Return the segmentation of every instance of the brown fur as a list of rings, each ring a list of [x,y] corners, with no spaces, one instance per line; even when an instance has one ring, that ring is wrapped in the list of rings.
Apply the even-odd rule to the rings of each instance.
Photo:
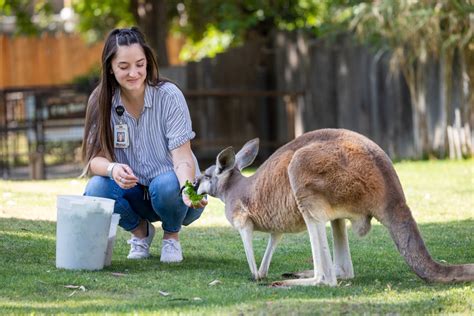
[[[370,221],[373,216],[388,228],[399,251],[413,271],[424,280],[440,282],[469,281],[474,280],[474,265],[443,266],[434,261],[428,253],[409,209],[399,180],[388,156],[373,142],[361,135],[347,130],[325,129],[307,133],[280,148],[250,177],[243,177],[236,168],[230,171],[216,188],[217,195],[221,195],[226,204],[226,216],[236,228],[249,227],[256,230],[274,233],[292,233],[304,230],[309,222],[320,223],[346,218],[352,221],[354,230],[360,235],[365,235],[370,229]]]

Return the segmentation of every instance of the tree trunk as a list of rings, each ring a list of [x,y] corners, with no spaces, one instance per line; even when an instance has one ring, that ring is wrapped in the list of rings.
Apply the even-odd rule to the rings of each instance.
[[[467,149],[466,156],[474,157],[474,135],[473,131],[474,127],[474,49],[466,45],[463,49],[459,51],[462,73],[462,80],[464,88],[463,99],[463,103],[466,104],[461,114],[464,120],[465,134],[466,140],[468,148]]]
[[[450,113],[452,98],[452,76],[453,56],[452,51],[448,50],[441,52],[438,63],[439,71],[439,83],[438,83],[440,103],[439,108],[440,113],[436,124],[435,133],[433,137],[433,147],[439,158],[443,158],[449,156],[449,152],[448,148],[449,144],[447,132],[447,128],[451,121]]]
[[[464,113],[464,117],[465,117],[469,124],[471,129],[474,129],[474,49],[467,44],[462,51],[462,59],[466,76],[465,81],[467,82],[466,87],[467,85],[467,92],[465,96],[467,103],[467,113]],[[474,136],[473,138],[473,146],[474,144]]]
[[[426,58],[418,58],[413,63],[402,59],[401,64],[400,65],[409,89],[412,109],[413,121],[413,128],[415,155],[417,159],[429,157],[430,152],[429,135],[426,115],[427,115],[426,106],[427,108],[426,99],[425,75],[426,67]]]
[[[419,61],[419,65],[417,65],[416,73],[417,87],[417,92],[416,97],[417,101],[414,105],[418,118],[419,137],[421,142],[420,146],[421,152],[421,158],[427,158],[431,153],[431,148],[429,140],[429,135],[427,119],[428,112],[427,109],[428,106],[426,96],[426,79],[425,74],[427,65],[425,61]]]
[[[166,44],[169,24],[167,12],[167,5],[166,0],[131,0],[130,5],[132,14],[133,13],[138,25],[145,35],[149,44],[152,48],[157,56],[158,63],[160,67],[165,67],[169,65],[168,53]]]

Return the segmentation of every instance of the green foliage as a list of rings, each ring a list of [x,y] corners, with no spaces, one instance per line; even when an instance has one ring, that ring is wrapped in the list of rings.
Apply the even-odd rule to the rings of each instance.
[[[232,43],[235,37],[232,33],[227,31],[223,32],[218,30],[214,26],[210,24],[206,30],[202,35],[202,39],[198,40],[194,40],[190,38],[188,40],[181,50],[179,56],[181,60],[186,61],[197,61],[203,58],[208,57],[213,57],[217,54],[225,51]]]
[[[39,0],[34,2],[27,0],[0,0],[0,11],[2,15],[9,15],[16,16],[16,23],[17,27],[15,33],[25,35],[38,35],[42,29],[46,29],[51,20],[52,8],[50,1],[46,0]],[[30,12],[33,12],[33,15],[36,15],[36,23],[34,23]]]
[[[229,32],[233,34],[237,37],[245,37],[246,33],[252,30],[257,30],[261,32],[268,32],[274,28],[290,30],[297,29],[311,29],[321,25],[332,1],[327,0],[323,1],[313,1],[305,0],[291,1],[279,0],[275,1],[269,0],[254,0],[240,1],[236,0],[228,1],[202,1],[184,0],[185,12],[187,16],[187,24],[183,25],[183,31],[194,39],[201,39],[210,24],[222,32]]]
[[[89,42],[93,42],[98,40],[104,38],[107,33],[114,28],[119,27],[125,27],[137,24],[130,10],[130,0],[103,0],[99,1],[91,0],[73,0],[72,3],[74,11],[80,16],[78,26],[78,30],[85,35]]]
[[[205,56],[211,57],[231,46],[237,45],[244,41],[255,33],[266,36],[275,30],[283,30],[287,31],[300,30],[319,36],[328,36],[346,31],[353,16],[353,6],[360,4],[364,0],[322,0],[318,1],[304,0],[287,1],[283,0],[255,0],[205,1],[183,0],[181,9],[178,10],[180,18],[173,21],[174,31],[184,34],[190,40],[184,49],[181,58],[185,60],[197,60]]]
[[[474,11],[474,6],[469,6],[456,0],[431,0],[413,1],[405,0],[399,1],[383,0],[374,2],[364,2],[353,7],[353,18],[351,22],[351,28],[355,30],[361,40],[387,46],[395,51],[395,55],[400,61],[409,63],[417,58],[426,59],[427,55],[437,56],[445,51],[464,46],[473,40],[474,30],[470,24],[469,13]]]
[[[185,193],[189,198],[191,201],[193,205],[198,205],[200,201],[204,198],[204,195],[200,194],[197,194],[196,190],[192,183],[187,180],[186,180],[185,184],[184,189],[183,189]]]
[[[468,14],[474,12],[474,7],[461,0],[422,0],[418,1],[402,0],[398,1],[388,0],[375,1],[359,0],[293,0],[218,0],[214,1],[196,0],[167,0],[168,23],[173,31],[181,33],[190,39],[182,55],[185,60],[194,60],[207,56],[211,56],[245,40],[249,35],[255,32],[265,36],[273,30],[303,30],[322,36],[353,28],[362,40],[378,43],[412,56],[421,56],[427,52],[438,54],[441,50],[454,46],[464,45],[472,41],[473,31]],[[102,38],[113,28],[137,24],[136,18],[141,14],[132,14],[132,7],[138,3],[133,0],[72,0],[73,9],[79,16],[78,29],[91,42]],[[40,28],[46,27],[51,9],[50,0],[35,1],[33,13],[38,15],[40,23],[33,24],[29,13],[32,5],[29,0],[0,0],[1,11],[8,15],[16,15],[18,20],[18,31],[22,33],[36,34]]]
[[[212,57],[217,53],[221,52],[232,46],[238,45],[254,33],[266,36],[274,30],[303,30],[317,34],[327,34],[341,29],[341,25],[346,24],[349,17],[347,8],[339,9],[342,4],[355,2],[354,1],[334,0],[313,1],[307,0],[288,1],[282,0],[256,0],[206,1],[184,0],[178,8],[179,18],[175,18],[173,24],[173,30],[186,36],[189,40],[182,52],[180,58],[184,60],[198,60],[204,57]]]

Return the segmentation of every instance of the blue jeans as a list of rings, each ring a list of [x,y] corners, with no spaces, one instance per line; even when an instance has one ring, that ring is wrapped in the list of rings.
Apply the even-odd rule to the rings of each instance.
[[[114,213],[118,213],[121,217],[119,225],[127,231],[133,231],[139,224],[141,219],[145,219],[151,222],[161,221],[163,230],[170,233],[179,232],[182,225],[188,225],[200,217],[204,208],[196,209],[188,207],[184,204],[180,192],[179,182],[173,170],[160,175],[153,179],[148,188],[149,194],[149,199],[144,199],[144,186],[138,185],[129,189],[122,189],[114,181],[107,177],[99,176],[93,176],[89,181],[86,187],[84,195],[107,198],[115,200]]]

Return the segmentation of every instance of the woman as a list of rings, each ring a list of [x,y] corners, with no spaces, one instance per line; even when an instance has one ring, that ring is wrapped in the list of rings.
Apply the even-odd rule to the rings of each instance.
[[[85,195],[109,198],[115,200],[114,212],[121,215],[119,225],[131,233],[129,259],[141,259],[149,257],[149,249],[156,230],[150,222],[161,221],[164,233],[160,261],[165,262],[179,262],[183,260],[179,234],[182,225],[187,225],[199,218],[207,203],[205,199],[193,205],[182,189],[186,181],[192,182],[199,171],[196,160],[191,150],[190,141],[195,135],[191,128],[190,115],[182,92],[172,83],[159,78],[158,66],[152,50],[145,41],[142,33],[136,27],[128,29],[115,29],[107,36],[102,55],[102,71],[100,83],[91,95],[88,103],[82,153],[83,159],[86,163],[85,172],[93,175],[86,186]]]

